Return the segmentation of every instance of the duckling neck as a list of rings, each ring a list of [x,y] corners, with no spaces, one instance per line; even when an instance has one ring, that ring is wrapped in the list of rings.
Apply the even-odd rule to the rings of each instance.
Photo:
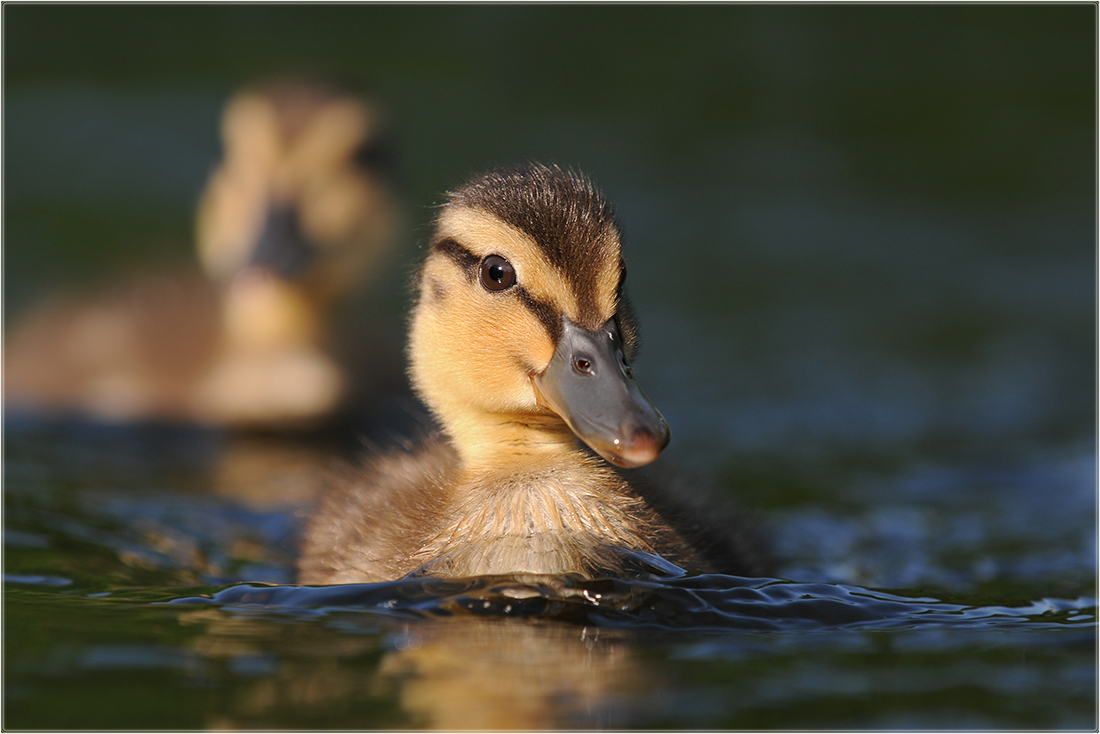
[[[619,566],[616,547],[654,552],[645,536],[649,525],[647,510],[610,468],[580,449],[575,438],[561,420],[536,415],[477,421],[468,425],[448,426],[461,463],[450,493],[451,508],[448,520],[419,553],[425,572],[448,576],[466,576],[497,573],[526,572],[543,574],[590,573]]]
[[[465,468],[481,468],[522,466],[554,458],[563,459],[584,457],[575,436],[561,419],[555,416],[532,413],[518,414],[493,414],[465,415],[447,422],[447,432]]]

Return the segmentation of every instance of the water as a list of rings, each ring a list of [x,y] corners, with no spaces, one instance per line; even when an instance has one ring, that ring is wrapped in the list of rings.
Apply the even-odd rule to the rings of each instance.
[[[193,201],[217,152],[215,114],[233,85],[279,68],[317,65],[367,77],[392,106],[399,126],[411,223],[396,260],[376,278],[382,320],[401,323],[408,272],[437,193],[489,164],[534,158],[578,165],[602,183],[626,225],[631,296],[643,324],[638,379],[672,425],[673,441],[662,461],[747,507],[769,534],[781,560],[776,579],[662,575],[590,582],[567,578],[419,579],[325,589],[294,586],[296,534],[328,467],[355,452],[319,441],[226,435],[178,425],[99,426],[4,415],[4,729],[391,728],[1096,728],[1095,148],[1095,7],[702,6],[690,8],[418,7],[241,8],[5,6],[5,324],[53,287],[86,287],[125,270],[188,260]],[[385,420],[366,427],[375,440],[395,428]]]
[[[226,473],[252,456],[287,448],[175,428],[114,429],[21,422],[7,429],[5,532],[6,725],[12,728],[440,727],[445,728],[1037,727],[1088,728],[1095,712],[1096,603],[1091,580],[1096,540],[1090,515],[1092,460],[1055,464],[981,479],[999,493],[1000,512],[982,512],[982,487],[964,473],[927,472],[861,488],[893,499],[829,511],[810,505],[772,517],[786,579],[760,579],[651,573],[620,580],[535,577],[452,580],[413,578],[380,584],[327,587],[295,587],[292,568],[305,465],[332,460],[321,450],[248,475]],[[1065,496],[1064,503],[1036,502],[1031,496],[1041,486]],[[869,578],[893,590],[843,583],[843,579]],[[939,502],[935,492],[967,494],[966,500]]]

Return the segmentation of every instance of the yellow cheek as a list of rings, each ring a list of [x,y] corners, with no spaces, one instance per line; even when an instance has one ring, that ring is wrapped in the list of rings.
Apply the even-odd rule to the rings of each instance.
[[[410,351],[413,365],[413,376],[418,388],[430,402],[456,404],[492,412],[526,411],[536,409],[536,403],[528,372],[542,370],[552,357],[553,346],[544,328],[512,294],[493,294],[477,291],[477,285],[451,281],[442,297],[425,297],[415,313]]]

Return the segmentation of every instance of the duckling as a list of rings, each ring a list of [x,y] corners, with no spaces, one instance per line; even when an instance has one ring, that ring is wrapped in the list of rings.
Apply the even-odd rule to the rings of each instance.
[[[328,327],[336,308],[392,246],[399,218],[378,114],[359,97],[325,82],[283,79],[240,92],[228,103],[221,122],[225,156],[208,182],[198,207],[196,240],[203,273],[147,275],[90,298],[57,298],[25,319],[5,340],[4,393],[9,410],[74,414],[105,421],[165,420],[248,427],[300,426],[323,420],[345,405],[353,392]]]
[[[303,584],[321,584],[382,581],[415,573],[451,577],[514,573],[602,575],[626,572],[638,558],[671,563],[684,569],[758,575],[764,566],[742,527],[720,528],[643,483],[631,481],[613,467],[632,468],[652,463],[670,440],[669,426],[636,382],[632,368],[639,332],[626,293],[620,229],[610,204],[586,176],[534,163],[525,167],[491,171],[448,194],[419,274],[418,295],[411,315],[408,353],[412,385],[442,428],[418,446],[373,456],[358,473],[347,473],[328,489],[305,532],[298,577]]]

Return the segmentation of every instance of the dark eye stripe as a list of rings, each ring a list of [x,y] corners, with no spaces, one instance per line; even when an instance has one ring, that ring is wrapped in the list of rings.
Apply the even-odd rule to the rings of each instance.
[[[477,274],[480,263],[480,259],[469,250],[451,237],[435,241],[432,245],[432,251],[445,255],[451,259],[462,270],[468,281],[473,282]]]
[[[550,303],[534,298],[521,286],[516,286],[513,290],[527,309],[544,325],[555,346],[562,336],[563,329],[561,313]]]
[[[516,294],[523,304],[544,326],[555,345],[561,338],[563,329],[561,313],[551,303],[534,298],[522,286],[517,284],[509,292]],[[432,251],[447,256],[461,268],[468,281],[472,282],[477,278],[481,260],[469,250],[452,238],[443,238],[432,243]]]

